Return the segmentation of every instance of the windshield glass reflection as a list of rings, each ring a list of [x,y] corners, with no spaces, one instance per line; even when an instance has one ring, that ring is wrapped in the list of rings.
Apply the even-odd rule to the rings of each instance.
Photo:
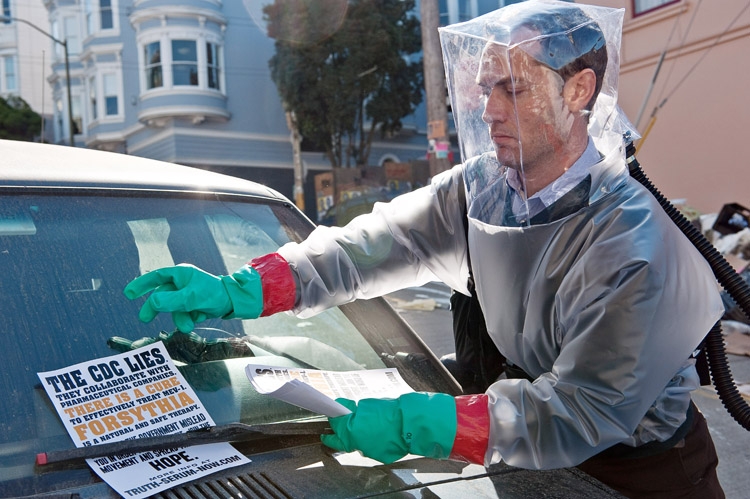
[[[13,480],[34,475],[34,457],[38,452],[71,447],[70,439],[35,374],[115,354],[132,343],[162,340],[179,368],[218,425],[234,422],[254,424],[310,418],[313,414],[279,401],[263,398],[253,390],[243,371],[248,363],[331,370],[371,369],[385,367],[379,356],[339,308],[303,320],[284,313],[252,321],[212,320],[201,323],[190,336],[176,332],[168,314],[162,314],[147,325],[137,320],[141,300],[128,301],[121,291],[132,278],[155,268],[188,262],[215,274],[231,273],[250,259],[273,251],[288,241],[301,240],[311,228],[281,203],[236,202],[211,198],[183,198],[25,195],[3,197],[0,206],[0,301],[0,354],[4,367],[0,372],[0,397],[7,402],[0,405],[0,466],[3,476],[0,491]],[[209,343],[218,347],[196,349]]]

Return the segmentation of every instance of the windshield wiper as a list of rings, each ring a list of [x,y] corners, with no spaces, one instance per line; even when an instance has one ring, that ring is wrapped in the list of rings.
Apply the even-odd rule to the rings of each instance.
[[[128,440],[86,447],[63,450],[49,451],[37,454],[36,465],[42,466],[105,456],[148,451],[158,449],[171,448],[222,442],[232,442],[260,440],[286,436],[332,434],[328,421],[310,421],[308,422],[274,423],[253,425],[234,423],[181,433],[138,439]]]

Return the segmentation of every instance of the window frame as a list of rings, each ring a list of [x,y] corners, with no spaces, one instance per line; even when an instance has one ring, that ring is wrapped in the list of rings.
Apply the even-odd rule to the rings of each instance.
[[[99,63],[94,72],[87,74],[86,85],[87,104],[89,121],[89,127],[96,126],[102,124],[124,121],[125,116],[124,105],[122,73],[122,69],[117,63]],[[115,93],[110,95],[105,92],[105,78],[110,76],[114,79]],[[112,98],[116,98],[117,114],[110,114],[107,111],[107,98]]]
[[[206,84],[207,88],[221,92],[223,92],[222,70],[223,54],[223,47],[219,44],[207,40],[205,43],[206,51],[206,57],[205,66],[207,75],[206,76]],[[215,77],[216,86],[211,86],[211,74],[215,74],[214,79]],[[213,61],[209,61],[209,54],[211,54]]]
[[[11,0],[2,0],[2,15],[7,18],[2,22],[5,24],[11,24],[13,19],[9,19],[12,17],[12,4]]]
[[[171,54],[170,69],[172,73],[172,85],[175,87],[200,87],[199,62],[198,64],[199,57],[198,40],[193,39],[173,38],[170,41],[170,49]],[[175,57],[176,48],[181,48],[174,45],[177,43],[185,46],[192,43],[192,53],[195,59],[184,59]],[[190,83],[185,83],[182,78],[185,74],[183,69],[187,69],[187,78]],[[176,79],[175,75],[181,75],[179,84]],[[193,83],[193,75],[195,78],[195,83]],[[194,71],[194,73],[190,71],[191,67]]]
[[[0,83],[0,88],[3,94],[17,94],[20,89],[18,78],[18,58],[16,54],[12,53],[8,53],[6,54],[1,54],[0,58],[2,59],[2,68],[0,68],[2,72],[2,80]],[[14,86],[10,87],[8,84],[8,70],[10,64],[12,71],[11,75],[14,79]]]
[[[121,101],[117,73],[113,71],[106,71],[101,73],[102,83],[102,89],[103,117],[110,118],[118,116],[121,114],[120,108],[121,106]],[[111,99],[115,99],[114,102],[115,112],[111,114],[110,109]],[[108,89],[108,83],[112,84],[115,87]]]
[[[653,12],[668,6],[681,2],[683,0],[653,0],[651,1],[661,2],[656,5],[650,7],[639,9],[638,5],[640,0],[632,0],[632,6],[633,18],[649,14]]]
[[[61,18],[61,22],[63,37],[67,44],[68,54],[71,57],[80,55],[82,48],[82,41],[80,21],[80,16],[71,14],[69,15],[63,15]],[[69,29],[75,32],[73,33],[69,32]],[[57,42],[55,45],[59,45]]]
[[[119,9],[119,0],[104,0],[109,2],[109,6],[102,8],[102,0],[83,0],[82,5],[83,20],[87,37],[98,36],[116,36],[120,30],[118,13]],[[109,13],[111,27],[102,28],[102,21],[105,11]]]
[[[82,96],[80,92],[74,92],[71,96],[71,114],[73,122],[75,123],[78,129],[77,132],[74,129],[74,135],[84,135],[85,120],[84,113],[84,106],[82,100]]]
[[[97,79],[96,74],[87,77],[87,100],[89,112],[90,123],[95,123],[98,119],[98,101],[99,103],[97,88]]]
[[[117,0],[98,0],[99,8],[99,14],[98,18],[99,22],[99,31],[107,31],[115,29],[115,11],[114,4]],[[110,27],[103,27],[105,17],[105,13],[108,13]],[[109,5],[105,7],[101,4],[104,2],[109,2]]]
[[[140,53],[143,58],[143,74],[145,83],[144,86],[146,91],[163,88],[165,83],[164,81],[163,52],[161,45],[161,40],[156,40],[142,45],[142,49]],[[158,50],[154,53],[158,54],[158,63],[152,63],[148,58],[148,48],[158,43]],[[153,70],[157,68],[159,69],[159,84],[151,86],[150,83],[153,79],[149,73],[150,70]]]

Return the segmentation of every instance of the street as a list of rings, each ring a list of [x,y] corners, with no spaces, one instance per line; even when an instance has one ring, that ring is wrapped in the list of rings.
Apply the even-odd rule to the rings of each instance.
[[[735,421],[723,406],[712,386],[705,386],[693,393],[693,400],[706,418],[719,456],[718,475],[728,499],[745,499],[750,489],[750,474],[747,470],[747,464],[750,460],[750,434]],[[406,289],[387,296],[388,300],[420,336],[438,357],[453,352],[452,321],[449,305],[450,289],[441,283],[430,283],[423,287]],[[750,357],[729,354],[729,359],[731,371],[737,384],[750,382]],[[430,300],[434,300],[434,308],[430,309]]]

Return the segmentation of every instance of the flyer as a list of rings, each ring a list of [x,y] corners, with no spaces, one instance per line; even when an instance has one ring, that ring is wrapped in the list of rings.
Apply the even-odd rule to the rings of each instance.
[[[397,369],[392,368],[339,372],[248,364],[244,370],[252,385],[257,391],[317,413],[332,417],[344,415],[351,411],[333,399],[341,397],[356,401],[366,398],[393,398],[414,391],[403,379]]]
[[[158,342],[129,352],[89,361],[53,371],[37,373],[76,447],[185,432],[215,425],[210,415],[170,358],[162,342]],[[249,459],[237,451],[228,442],[110,456],[86,460],[92,470],[121,495],[127,498],[145,497],[222,469],[248,463]]]

